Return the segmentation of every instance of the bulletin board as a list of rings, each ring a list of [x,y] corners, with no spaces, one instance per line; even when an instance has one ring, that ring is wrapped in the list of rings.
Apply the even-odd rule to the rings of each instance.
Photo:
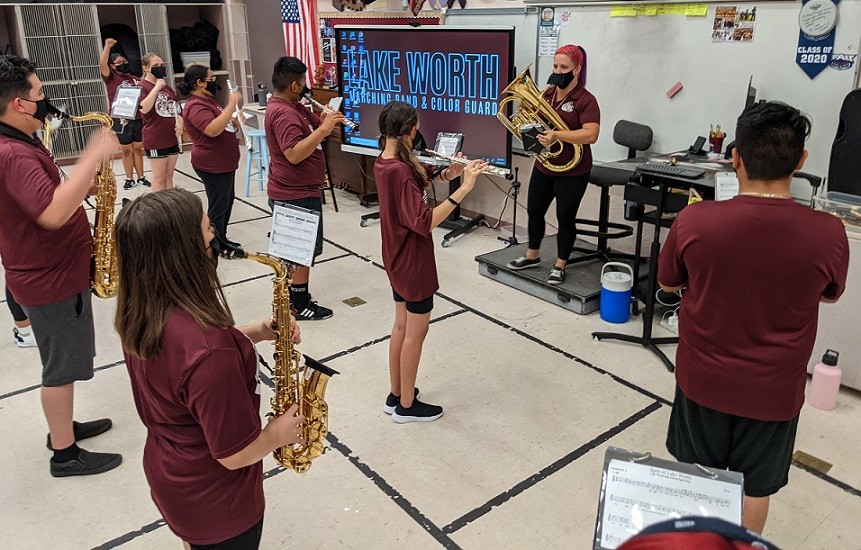
[[[814,125],[807,147],[811,153],[805,171],[826,176],[831,146],[836,134],[839,108],[844,97],[856,86],[861,55],[855,58],[855,65],[847,70],[827,69],[812,80],[795,64],[800,0],[777,0],[722,2],[708,0],[706,17],[691,17],[679,15],[611,17],[611,10],[620,6],[645,5],[653,2],[569,2],[557,5],[528,0],[526,9],[450,10],[444,24],[464,25],[513,24],[516,29],[516,63],[518,72],[531,62],[538,86],[543,87],[552,69],[552,57],[537,56],[539,17],[543,6],[554,6],[557,18],[567,10],[571,21],[559,29],[558,44],[574,43],[583,45],[588,55],[588,89],[596,96],[602,111],[602,134],[593,149],[596,160],[606,161],[624,158],[628,150],[612,142],[612,130],[617,120],[624,119],[650,125],[654,133],[653,152],[665,152],[689,148],[697,136],[707,136],[711,124],[720,124],[728,139],[733,140],[735,121],[743,109],[751,74],[758,99],[779,100],[797,107],[810,116]],[[748,42],[712,41],[715,7],[725,5],[757,9],[754,38]],[[839,19],[836,32],[835,53],[859,54],[861,34],[861,0],[842,0],[839,4]],[[679,81],[683,89],[671,100],[665,93]],[[798,195],[809,197],[809,186]]]
[[[334,86],[338,86],[337,79],[335,41],[335,25],[341,25],[429,25],[439,25],[442,21],[442,15],[438,13],[421,13],[416,18],[401,12],[373,12],[365,14],[332,12],[322,12],[318,14],[321,45],[321,57],[324,67],[324,82],[329,82]]]

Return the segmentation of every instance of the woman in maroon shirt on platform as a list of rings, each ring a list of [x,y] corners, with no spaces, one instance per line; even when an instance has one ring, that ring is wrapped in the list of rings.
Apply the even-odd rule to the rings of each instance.
[[[227,239],[227,230],[235,197],[235,173],[238,167],[240,155],[236,132],[239,122],[235,117],[236,108],[243,95],[238,91],[232,92],[229,96],[226,108],[222,108],[214,96],[221,89],[210,69],[201,65],[192,65],[185,71],[184,80],[176,86],[181,94],[190,95],[183,110],[185,129],[193,140],[191,163],[195,171],[204,184],[208,202],[208,215],[218,237],[236,247],[242,246]]]
[[[260,429],[260,386],[254,342],[274,339],[270,319],[237,328],[224,297],[215,268],[212,243],[215,234],[198,196],[184,189],[171,189],[139,197],[121,209],[116,225],[120,281],[115,326],[120,336],[138,413],[148,432],[142,462],[154,502],[171,530],[194,548],[258,548],[261,535],[264,508],[262,459],[278,447],[300,441],[302,417],[295,416],[295,406]],[[297,327],[293,335],[294,342],[300,341]],[[138,273],[149,273],[151,277],[137,277]]]
[[[157,191],[173,187],[173,175],[180,150],[179,143],[182,133],[183,121],[179,115],[180,109],[175,93],[165,81],[167,73],[163,59],[155,53],[147,53],[141,59],[144,77],[140,82],[144,96],[139,107],[143,117],[143,146],[152,168],[153,175],[152,190]]]
[[[545,233],[545,216],[552,202],[556,199],[556,216],[558,221],[557,254],[547,280],[549,285],[561,285],[565,279],[565,269],[576,239],[576,217],[590,178],[592,163],[591,144],[597,141],[600,130],[600,110],[596,98],[585,88],[586,78],[586,54],[582,47],[569,44],[556,49],[553,64],[553,72],[548,80],[548,87],[542,96],[568,126],[568,131],[551,130],[544,132],[537,138],[545,148],[557,140],[563,143],[562,152],[551,162],[558,166],[566,165],[574,156],[574,144],[582,145],[582,157],[578,164],[565,172],[551,171],[536,160],[529,182],[527,202],[529,244],[526,254],[507,264],[508,269],[517,270],[540,267],[540,247]]]
[[[483,161],[472,161],[465,167],[457,163],[437,174],[443,182],[465,173],[462,184],[447,200],[433,208],[429,206],[426,190],[430,183],[427,170],[411,153],[412,144],[419,128],[417,113],[413,107],[404,102],[392,101],[385,106],[379,115],[380,147],[383,151],[376,161],[374,171],[378,191],[384,265],[393,290],[395,305],[395,319],[389,347],[389,363],[391,387],[384,409],[398,423],[435,420],[444,414],[442,407],[420,402],[415,384],[423,342],[428,331],[434,292],[439,289],[431,231],[447,218],[473,188],[477,177],[488,165]]]

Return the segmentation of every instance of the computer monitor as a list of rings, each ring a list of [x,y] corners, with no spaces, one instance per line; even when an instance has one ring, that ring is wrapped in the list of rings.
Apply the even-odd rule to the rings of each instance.
[[[745,108],[746,109],[753,105],[756,101],[756,95],[757,93],[756,88],[753,87],[752,84],[753,75],[751,75],[747,91],[746,99]]]

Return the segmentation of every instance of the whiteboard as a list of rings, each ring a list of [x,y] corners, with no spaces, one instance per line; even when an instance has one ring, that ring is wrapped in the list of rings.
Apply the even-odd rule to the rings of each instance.
[[[725,144],[734,138],[735,121],[743,108],[751,74],[758,99],[780,100],[799,108],[813,119],[813,131],[806,145],[811,154],[804,170],[824,177],[827,173],[831,146],[836,133],[839,109],[845,95],[853,89],[860,58],[852,70],[840,71],[828,68],[811,81],[795,63],[800,1],[764,0],[760,2],[725,2],[757,8],[756,34],[753,43],[712,43],[711,34],[715,4],[710,2],[707,17],[691,18],[673,15],[653,17],[611,18],[609,5],[564,5],[574,13],[571,25],[560,29],[559,44],[578,43],[587,49],[589,64],[587,88],[598,98],[602,113],[602,134],[592,150],[597,161],[609,161],[625,157],[628,151],[612,141],[612,128],[618,120],[625,119],[649,125],[654,130],[653,152],[666,152],[688,148],[699,135],[707,136],[710,124],[719,124],[728,135]],[[515,26],[515,63],[519,72],[531,63],[540,88],[552,70],[552,58],[541,56],[536,64],[538,8],[532,5],[524,8],[448,10],[444,24],[484,26],[489,23]],[[841,0],[834,52],[858,54],[861,31],[861,0]],[[672,99],[666,98],[666,91],[678,81],[685,87]],[[809,185],[797,184],[799,196],[809,196]]]
[[[560,30],[559,44],[578,43],[586,49],[588,56],[588,79],[586,87],[597,97],[602,113],[602,133],[593,149],[595,159],[604,161],[623,158],[627,151],[612,141],[612,128],[618,120],[625,119],[649,125],[655,131],[652,151],[663,152],[685,149],[700,135],[707,136],[710,124],[721,124],[721,130],[728,132],[726,143],[733,139],[736,119],[744,107],[748,83],[752,74],[758,99],[779,100],[799,108],[811,118],[814,127],[806,146],[811,153],[804,170],[824,177],[827,173],[831,146],[836,134],[839,110],[844,97],[853,89],[857,67],[843,72],[828,68],[812,80],[795,64],[795,55],[798,39],[798,15],[801,5],[798,1],[725,2],[757,8],[755,38],[751,43],[711,42],[711,34],[715,5],[710,3],[707,17],[667,16],[611,18],[609,5],[564,6],[573,12],[572,24]],[[861,0],[841,0],[834,53],[858,53],[861,30]],[[552,70],[552,58],[542,57],[538,61],[540,86]],[[672,99],[667,98],[666,93],[678,81],[685,87]],[[533,33],[538,23],[532,20]]]

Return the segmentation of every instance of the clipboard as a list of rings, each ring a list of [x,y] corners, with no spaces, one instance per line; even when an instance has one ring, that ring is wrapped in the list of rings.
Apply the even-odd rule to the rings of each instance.
[[[640,453],[610,446],[605,452],[599,502],[592,550],[613,550],[648,526],[667,519],[688,516],[718,517],[736,524],[741,524],[743,500],[743,473],[709,468],[698,465],[656,458],[649,453]]]
[[[133,120],[137,117],[142,97],[143,88],[139,86],[121,85],[117,89],[114,101],[111,107],[111,118],[128,121]]]
[[[273,208],[273,215],[270,235],[269,254],[295,264],[309,266],[313,264],[316,245],[316,239],[321,216],[320,212],[298,207],[293,205],[276,203]]]

